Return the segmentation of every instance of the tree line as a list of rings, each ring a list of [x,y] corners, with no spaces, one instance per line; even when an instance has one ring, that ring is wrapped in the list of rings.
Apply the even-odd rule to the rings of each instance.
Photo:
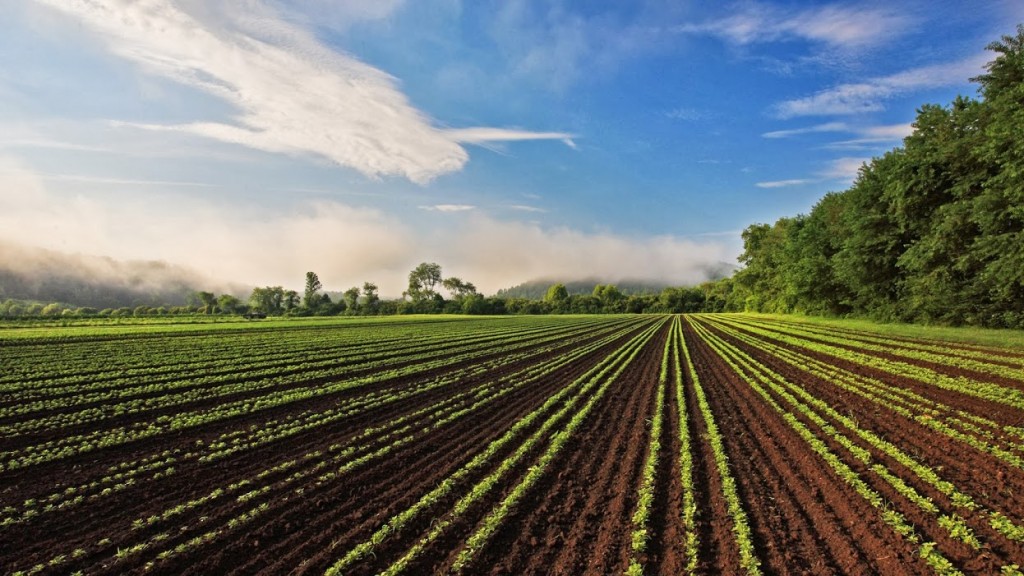
[[[519,297],[485,296],[479,293],[474,284],[457,277],[444,277],[440,264],[425,261],[409,272],[407,287],[399,299],[380,299],[376,284],[365,282],[361,291],[357,286],[346,290],[336,302],[323,292],[317,273],[307,272],[304,294],[286,290],[280,286],[255,288],[247,305],[236,304],[235,308],[205,308],[226,313],[256,313],[270,315],[382,315],[405,314],[458,314],[481,315],[527,314],[669,313],[720,311],[725,310],[725,301],[718,293],[721,285],[711,282],[692,288],[665,288],[658,294],[624,295],[614,284],[597,285],[591,294],[569,294],[565,284],[557,283],[550,286],[543,298],[536,299]],[[207,293],[207,301],[213,303],[213,295]]]
[[[808,214],[781,218],[773,224],[752,224],[743,232],[744,250],[739,259],[745,266],[720,286],[728,310],[865,316],[876,320],[1024,328],[1024,68],[1024,25],[1018,25],[1016,36],[1006,36],[986,47],[997,54],[981,75],[971,80],[979,85],[979,98],[957,97],[949,106],[925,105],[918,109],[912,132],[900,146],[863,165],[850,189],[825,195]]]

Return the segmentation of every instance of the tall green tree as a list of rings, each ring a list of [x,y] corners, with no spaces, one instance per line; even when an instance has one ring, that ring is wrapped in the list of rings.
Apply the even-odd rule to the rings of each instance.
[[[743,269],[734,276],[729,297],[732,301],[745,292],[745,309],[839,314],[854,313],[882,319],[1024,327],[1024,136],[1024,25],[1019,25],[1015,36],[1006,36],[988,46],[996,55],[977,80],[982,99],[958,97],[948,106],[924,105],[918,111],[911,133],[901,146],[865,164],[850,189],[824,197],[807,216],[780,219],[772,226],[757,223],[744,231]]]
[[[602,309],[605,313],[619,313],[625,311],[625,304],[626,296],[614,285],[610,284],[604,285],[598,284],[593,288],[592,295],[600,301]]]
[[[906,249],[896,262],[905,275],[900,305],[907,315],[920,320],[959,324],[976,316],[986,296],[975,291],[975,280],[981,265],[971,247],[979,236],[979,228],[971,219],[971,206],[984,187],[987,170],[976,151],[980,145],[979,114],[983,104],[959,96],[949,108],[934,106],[922,106],[914,123],[915,131],[905,139],[904,151],[905,157],[900,178],[901,186],[893,187],[887,198],[898,227],[905,238]]]
[[[315,272],[310,271],[305,274],[305,284],[303,300],[303,304],[305,308],[310,309],[316,308],[319,304],[318,293],[322,288],[321,282]]]
[[[762,224],[754,224],[745,229],[742,234],[745,249],[737,259],[746,266],[735,275],[735,281],[746,288],[751,293],[744,305],[744,310],[766,312],[790,312],[793,308],[792,292],[786,282],[785,271],[789,263],[790,254],[787,250],[790,228],[801,224],[797,218],[781,218],[774,225]]]
[[[380,307],[380,298],[378,294],[378,287],[376,284],[366,281],[363,286],[363,300],[362,309],[369,314],[376,314]]]
[[[240,305],[241,304],[238,298],[229,294],[223,294],[217,298],[217,306],[222,313],[232,314],[237,312]]]
[[[990,301],[984,312],[983,321],[998,326],[1024,327],[1024,139],[1021,135],[1021,128],[1024,124],[1024,25],[1018,25],[1016,36],[1005,36],[986,47],[997,55],[986,67],[986,73],[974,79],[980,84],[980,91],[985,100],[982,116],[983,141],[978,148],[979,155],[990,171],[981,192],[974,200],[971,219],[979,226],[979,237],[975,243],[974,252],[983,265],[978,277],[978,291],[989,295]]]
[[[202,307],[204,313],[211,314],[216,311],[217,300],[215,295],[213,293],[204,291],[196,291],[193,296],[198,305]]]
[[[412,301],[417,303],[426,300],[432,300],[437,293],[435,288],[442,283],[442,273],[441,266],[435,263],[429,263],[425,262],[420,264],[409,273],[408,280],[408,288],[405,293]]]
[[[284,288],[280,286],[270,287],[255,287],[250,296],[250,307],[255,311],[262,312],[266,314],[276,315],[281,314],[284,310],[283,305],[285,294]]]
[[[904,274],[896,264],[911,240],[898,224],[887,200],[887,189],[900,185],[901,163],[906,160],[903,150],[896,149],[874,159],[861,169],[851,188],[844,192],[843,228],[846,232],[841,248],[834,258],[834,268],[837,279],[849,290],[851,310],[881,319],[890,320],[907,318],[900,310],[899,303],[903,288]]]
[[[299,296],[297,292],[293,290],[284,290],[282,297],[281,306],[285,312],[289,312],[299,307]]]
[[[783,272],[787,286],[786,292],[792,299],[794,310],[812,314],[845,314],[851,310],[851,295],[848,289],[836,276],[833,261],[842,246],[842,241],[847,235],[843,220],[845,208],[844,196],[837,193],[828,193],[820,200],[806,217],[798,218],[798,224],[788,230],[786,266]],[[714,298],[722,300],[721,309],[725,310],[728,294],[717,293]]]
[[[563,313],[568,310],[569,300],[569,294],[565,285],[561,283],[557,283],[552,285],[548,288],[544,298],[544,302],[549,305],[550,309],[556,313]]]
[[[347,312],[350,314],[355,314],[358,309],[358,303],[360,295],[360,291],[358,287],[353,287],[343,292],[342,299],[345,304]]]
[[[462,301],[461,300],[468,296],[478,294],[474,284],[470,282],[466,282],[457,277],[450,277],[442,280],[442,286],[449,292],[453,299]]]

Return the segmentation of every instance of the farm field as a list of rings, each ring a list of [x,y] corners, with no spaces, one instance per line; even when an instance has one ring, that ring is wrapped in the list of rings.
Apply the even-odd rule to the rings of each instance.
[[[686,574],[1020,574],[1024,561],[1024,350],[898,335],[790,318],[726,315],[370,319],[181,325],[94,325],[0,330],[0,567],[5,574]]]

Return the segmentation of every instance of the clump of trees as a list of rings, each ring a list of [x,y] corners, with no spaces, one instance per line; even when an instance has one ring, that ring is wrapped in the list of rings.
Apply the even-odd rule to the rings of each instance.
[[[278,286],[255,287],[252,292],[247,306],[236,307],[235,313],[253,313],[274,316],[329,316],[345,314],[350,315],[375,315],[383,312],[377,285],[371,282],[365,282],[361,288],[353,287],[341,293],[337,302],[333,301],[330,295],[323,291],[324,287],[317,274],[311,271],[306,273],[304,290],[301,296],[295,291]]]
[[[865,164],[850,189],[826,195],[806,214],[748,227],[743,233],[744,251],[740,259],[745,267],[721,285],[726,309],[840,315],[860,315],[882,320],[1024,328],[1024,75],[1024,25],[1018,25],[1016,36],[1005,36],[987,47],[997,55],[978,78],[980,99],[957,97],[949,106],[925,105],[918,110],[913,132],[901,146]]]
[[[419,313],[489,313],[482,297],[478,293],[474,284],[455,277],[443,278],[441,266],[436,263],[423,262],[409,272],[407,289],[403,293],[403,299],[397,307],[397,312],[402,314]],[[445,299],[436,289],[440,287],[449,292],[449,299]]]

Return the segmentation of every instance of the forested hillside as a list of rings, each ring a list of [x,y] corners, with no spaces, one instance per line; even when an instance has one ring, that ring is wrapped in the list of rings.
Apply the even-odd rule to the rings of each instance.
[[[210,282],[193,271],[164,262],[150,261],[118,261],[110,258],[58,252],[0,241],[0,303],[7,299],[48,302],[57,302],[98,308],[146,305],[151,306],[173,306],[185,304],[189,296],[199,287],[205,286]]]
[[[559,282],[554,280],[534,280],[510,287],[498,290],[496,296],[502,298],[524,298],[532,300],[543,300],[551,285],[558,283],[564,285],[569,295],[589,295],[593,293],[595,287],[606,283],[599,280],[584,280]],[[644,282],[639,281],[627,282],[613,283],[623,295],[656,295],[669,285],[664,283]]]
[[[531,280],[508,288],[499,289],[495,295],[500,298],[524,298],[532,300],[540,300],[544,298],[552,284],[563,284],[569,295],[590,295],[598,285],[613,284],[623,294],[627,296],[644,296],[657,295],[667,288],[675,288],[674,284],[666,281],[637,279],[633,280],[620,280],[616,281],[597,278],[574,280],[559,279],[555,278]],[[731,275],[739,268],[735,265],[725,262],[719,262],[715,264],[699,267],[707,280],[718,280]]]
[[[925,105],[918,110],[912,134],[897,148],[863,166],[851,189],[823,197],[808,214],[782,218],[773,224],[753,224],[743,232],[745,250],[739,259],[746,267],[722,285],[730,291],[729,308],[757,311],[863,315],[883,320],[1024,327],[1024,57],[1024,25],[1018,25],[1016,36],[1005,36],[987,47],[997,55],[984,74],[971,80],[979,84],[979,98],[959,97],[947,106]]]

